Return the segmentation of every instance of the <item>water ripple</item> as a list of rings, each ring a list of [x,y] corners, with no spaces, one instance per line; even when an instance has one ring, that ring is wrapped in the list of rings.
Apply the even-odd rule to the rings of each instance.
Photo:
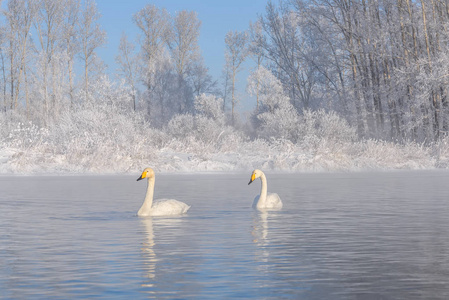
[[[282,211],[256,212],[250,207],[259,187],[247,186],[247,174],[229,176],[219,175],[163,175],[158,178],[157,194],[191,204],[192,208],[186,216],[166,218],[138,218],[135,214],[143,199],[145,186],[135,184],[134,176],[58,177],[0,177],[0,289],[4,298],[49,299],[73,298],[194,299],[229,298],[280,299],[449,299],[449,193],[447,186],[448,172],[398,172],[367,174],[271,174],[269,189],[279,193],[284,203]]]

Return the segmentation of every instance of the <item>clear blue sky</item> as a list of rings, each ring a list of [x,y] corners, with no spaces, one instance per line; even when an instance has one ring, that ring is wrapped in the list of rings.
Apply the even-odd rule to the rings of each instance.
[[[115,58],[122,33],[125,32],[131,40],[138,34],[138,30],[132,20],[133,15],[143,8],[147,4],[153,4],[159,8],[165,8],[170,14],[175,15],[177,11],[185,10],[196,11],[199,19],[202,23],[200,31],[200,47],[206,64],[209,68],[211,74],[215,79],[219,79],[224,63],[224,54],[225,46],[224,39],[227,32],[231,30],[243,31],[249,29],[249,23],[256,21],[258,15],[264,14],[266,5],[269,0],[232,0],[222,1],[178,0],[157,0],[155,1],[133,0],[126,1],[122,0],[96,0],[98,10],[102,16],[100,22],[101,26],[107,32],[108,40],[106,47],[98,51],[99,56],[103,59],[110,69],[110,73],[113,73],[117,67],[115,64]],[[239,92],[244,93],[247,71],[242,72],[240,81],[244,81],[245,85],[240,82]],[[247,106],[243,102],[242,106]]]

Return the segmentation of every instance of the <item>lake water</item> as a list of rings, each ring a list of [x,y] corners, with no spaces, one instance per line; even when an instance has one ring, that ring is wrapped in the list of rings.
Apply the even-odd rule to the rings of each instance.
[[[63,299],[84,298],[125,299],[205,299],[220,298],[289,299],[449,299],[449,172],[421,172],[319,174],[267,174],[269,191],[278,192],[285,205],[281,211],[260,213],[250,207],[261,185],[259,180],[248,186],[250,174],[156,175],[156,198],[174,198],[192,205],[186,216],[167,218],[140,218],[135,215],[145,197],[146,181],[135,182],[140,173],[133,176],[0,176],[0,297],[6,299]]]

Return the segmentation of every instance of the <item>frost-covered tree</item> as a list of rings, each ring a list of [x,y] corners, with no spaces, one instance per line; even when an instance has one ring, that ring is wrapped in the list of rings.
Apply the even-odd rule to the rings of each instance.
[[[230,81],[231,83],[231,77],[228,68],[225,67],[222,71],[221,76],[222,89],[223,89],[222,93],[221,93],[223,97],[223,111],[226,111],[228,103],[229,94],[231,94],[231,86]]]
[[[6,53],[7,55],[5,48],[5,39],[6,35],[4,27],[0,27],[0,67],[1,73],[0,71],[0,76],[2,80],[0,82],[0,93],[2,100],[2,105],[0,109],[1,111],[6,112],[7,108],[7,91],[6,60]]]
[[[8,32],[7,30],[8,46],[9,76],[10,94],[10,108],[12,109],[17,108],[19,101],[19,96],[23,86],[26,88],[26,72],[29,67],[27,63],[29,55],[30,31],[32,24],[36,16],[39,2],[36,0],[10,0],[7,4],[7,8],[4,13],[6,17]]]
[[[162,57],[159,62],[155,64],[155,67],[152,81],[154,85],[151,91],[147,91],[146,97],[152,101],[146,104],[151,106],[151,111],[150,120],[156,127],[164,124],[176,114],[181,114],[189,111],[186,102],[192,102],[193,95],[191,90],[186,81],[180,79],[173,66],[167,54],[162,61]]]
[[[200,59],[200,54],[198,42],[199,38],[201,22],[197,17],[197,12],[183,10],[177,13],[173,19],[169,37],[167,41],[168,48],[176,71],[178,75],[178,85],[181,90],[188,80],[189,70],[193,65],[194,63]],[[184,109],[191,111],[193,108],[193,97],[189,95],[184,95],[186,96],[178,99],[179,102],[180,112]]]
[[[116,62],[118,63],[119,67],[119,74],[124,77],[126,83],[130,85],[131,89],[132,99],[132,106],[134,111],[136,111],[136,100],[138,77],[138,72],[139,64],[138,58],[135,52],[135,45],[129,42],[126,34],[122,34],[119,47],[119,54],[116,58]]]
[[[236,90],[236,85],[237,75],[241,70],[242,64],[248,56],[248,36],[247,32],[230,31],[226,34],[225,41],[226,46],[225,55],[226,64],[225,67],[226,71],[226,75],[229,76],[231,84],[231,114],[232,122],[234,125],[235,117],[235,107],[237,103]]]
[[[199,38],[201,22],[197,17],[197,12],[183,10],[177,13],[173,20],[169,36],[167,40],[167,44],[171,54],[172,59],[173,59],[176,71],[180,77],[184,78],[190,65],[198,59],[200,55],[198,42]]]
[[[189,68],[188,73],[187,79],[189,83],[193,90],[194,96],[198,96],[203,93],[217,94],[219,93],[217,85],[217,81],[213,79],[213,78],[209,73],[209,68],[205,66],[203,59],[201,58],[194,62]]]
[[[170,30],[170,20],[168,12],[164,9],[160,9],[153,5],[148,4],[133,16],[133,20],[139,29],[140,33],[139,42],[140,46],[141,72],[141,80],[144,84],[146,88],[147,113],[151,118],[152,112],[151,108],[153,99],[150,98],[154,88],[158,87],[154,84],[156,80],[155,75],[161,67],[161,65],[166,65],[164,61],[166,57],[164,47],[168,41]]]
[[[62,37],[64,48],[66,53],[68,73],[69,89],[68,93],[70,98],[70,103],[72,107],[74,105],[75,83],[75,56],[79,53],[80,49],[80,43],[78,35],[79,31],[78,25],[80,17],[80,10],[81,4],[79,0],[68,0],[63,3],[65,8],[63,12],[63,28]]]
[[[62,100],[60,95],[56,95],[59,83],[56,77],[56,70],[58,62],[56,62],[55,56],[59,56],[59,61],[62,57],[60,53],[62,49],[63,27],[63,22],[64,10],[72,8],[67,6],[63,2],[55,0],[43,0],[40,3],[36,19],[34,23],[38,38],[37,48],[39,64],[39,70],[43,80],[39,80],[40,85],[39,90],[41,92],[44,108],[44,119],[49,121],[50,115],[55,116],[59,115],[59,107],[61,104],[57,102]],[[59,78],[62,78],[61,74],[57,74]]]
[[[258,21],[254,23],[250,23],[250,28],[249,33],[250,31],[249,44],[249,51],[250,55],[254,60],[256,63],[256,69],[260,68],[262,65],[263,58],[265,54],[263,52],[263,48],[259,47],[259,43],[258,39],[262,36],[262,26],[260,22],[261,21]],[[258,81],[257,83],[256,81],[256,111],[258,110],[259,106]]]
[[[174,17],[170,16],[165,9],[160,9],[152,5],[148,5],[134,15],[134,20],[141,32],[140,43],[140,57],[141,79],[147,88],[144,94],[148,116],[156,126],[162,125],[172,118],[173,114],[193,113],[193,103],[194,95],[203,92],[212,90],[214,83],[202,61],[198,44],[200,23],[195,12],[183,11],[178,12]]]
[[[203,93],[203,94],[196,96],[194,105],[197,112],[206,117],[215,121],[220,124],[224,125],[225,121],[225,117],[223,109],[223,99],[217,97],[213,95]]]
[[[313,36],[310,36],[304,25],[302,15],[294,13],[291,8],[288,1],[280,1],[278,6],[271,2],[267,4],[265,16],[260,16],[258,21],[259,27],[257,31],[253,31],[253,40],[255,48],[260,48],[259,53],[264,55],[269,64],[272,71],[280,79],[284,86],[296,109],[307,108],[311,107],[312,92],[317,80],[316,77],[316,67],[310,63],[311,57],[316,50],[313,46]]]
[[[282,83],[296,109],[311,108],[337,109],[352,124],[356,125],[359,137],[371,137],[405,141],[409,140],[430,141],[439,139],[448,132],[447,113],[449,91],[439,69],[444,60],[449,38],[449,15],[445,13],[447,4],[428,0],[418,1],[355,1],[343,2],[336,0],[289,1],[269,2],[265,14],[258,19],[262,31],[252,30],[252,39],[256,48],[264,57],[264,64]]]
[[[265,138],[282,138],[289,139],[293,141],[297,141],[298,117],[296,111],[290,102],[290,98],[285,93],[281,83],[270,71],[263,67],[261,67],[251,74],[248,80],[248,90],[251,95],[259,94],[260,106],[255,112],[256,122],[255,127],[258,135]]]
[[[36,69],[28,76],[30,81],[33,83],[32,89],[33,101],[29,104],[32,110],[30,119],[39,124],[48,124],[56,121],[60,118],[62,110],[70,109],[69,84],[67,63],[68,59],[65,52],[58,52],[52,55],[51,64],[49,67],[47,57],[43,52],[37,58],[35,65]]]
[[[89,86],[89,79],[92,74],[96,74],[101,75],[103,67],[102,63],[97,56],[96,53],[97,48],[103,46],[106,42],[106,32],[102,30],[98,21],[100,17],[100,13],[98,12],[96,4],[94,0],[86,0],[81,14],[80,23],[80,32],[81,50],[80,55],[83,63],[84,77],[84,87],[86,100],[88,100]]]
[[[169,36],[169,17],[168,12],[164,9],[160,9],[153,5],[147,5],[133,16],[133,20],[139,29],[141,34],[139,38],[139,42],[141,47],[141,57],[143,65],[142,74],[145,80],[148,90],[151,90],[152,86],[151,81],[151,75],[154,69],[155,63],[160,60],[161,54],[164,50],[163,47]]]

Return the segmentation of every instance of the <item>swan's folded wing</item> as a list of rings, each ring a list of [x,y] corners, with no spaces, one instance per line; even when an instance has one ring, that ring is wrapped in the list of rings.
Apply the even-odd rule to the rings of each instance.
[[[179,201],[172,199],[160,199],[153,203],[151,215],[154,216],[161,216],[178,215],[186,213],[190,207],[190,206],[180,201]]]
[[[282,208],[283,204],[278,194],[276,193],[269,193],[267,196],[267,208],[279,209]]]

